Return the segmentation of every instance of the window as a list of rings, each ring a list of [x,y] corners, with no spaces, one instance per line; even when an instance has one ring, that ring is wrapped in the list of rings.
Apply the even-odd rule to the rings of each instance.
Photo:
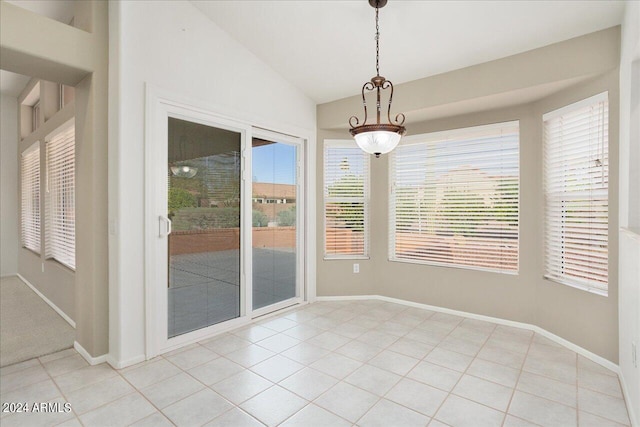
[[[360,150],[354,142],[327,140],[324,147],[324,209],[325,231],[325,258],[329,259],[340,258],[358,258],[369,257],[369,239],[368,235],[369,221],[368,213],[369,207],[369,155]]]
[[[33,105],[32,110],[32,131],[34,131],[38,129],[40,125],[40,114],[41,110],[40,109],[40,105],[39,100],[37,103]]]
[[[390,155],[390,181],[389,246],[390,260],[511,273],[518,272],[519,200],[519,122],[510,122],[410,137]]]
[[[608,281],[608,107],[607,92],[544,115],[545,235],[545,277],[554,281],[591,291],[603,295],[607,295]]]
[[[21,235],[23,247],[31,250],[39,254],[41,249],[40,203],[40,154],[39,143],[35,143],[21,155]]]
[[[45,202],[46,206],[45,251],[47,258],[52,258],[70,268],[75,269],[75,130],[72,124],[53,137],[46,143],[47,169],[47,190]]]

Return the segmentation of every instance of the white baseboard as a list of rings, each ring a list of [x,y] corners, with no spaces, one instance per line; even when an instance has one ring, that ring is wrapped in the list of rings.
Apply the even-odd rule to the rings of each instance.
[[[130,366],[140,363],[146,360],[146,355],[142,354],[129,359],[124,361],[119,361],[110,355],[106,355],[106,362],[114,368],[117,369],[123,369]]]
[[[28,286],[46,303],[68,323],[75,329],[77,324],[63,311],[58,307],[43,294],[32,284],[21,275],[17,273],[17,277],[21,280]]]
[[[97,365],[103,363],[107,360],[107,354],[95,357],[91,356],[76,340],[74,343],[74,349],[91,365]]]
[[[627,410],[630,421],[631,427],[638,427],[639,425],[638,420],[634,411],[635,408],[631,399],[624,377],[619,369],[617,371],[621,386],[624,398],[627,404]]]
[[[498,324],[533,331],[563,346],[604,367],[617,373],[620,378],[620,373],[618,365],[579,346],[570,342],[538,326],[526,323],[513,321],[504,319],[435,306],[394,298],[377,295],[358,295],[354,296],[321,296],[317,297],[318,301],[359,300],[373,299],[444,313]]]

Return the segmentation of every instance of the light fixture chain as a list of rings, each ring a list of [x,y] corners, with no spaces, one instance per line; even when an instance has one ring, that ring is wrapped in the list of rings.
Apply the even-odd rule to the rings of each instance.
[[[375,8],[376,14],[375,13],[376,27],[376,33],[375,37],[376,41],[376,68],[377,76],[380,76],[379,69],[379,40],[380,36],[379,31],[379,8],[377,7]]]

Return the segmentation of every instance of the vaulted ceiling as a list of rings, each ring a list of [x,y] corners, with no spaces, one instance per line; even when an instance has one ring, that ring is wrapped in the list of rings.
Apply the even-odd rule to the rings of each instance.
[[[380,12],[381,40],[381,74],[397,84],[501,58],[621,24],[625,3],[620,1],[445,1],[390,0]],[[316,102],[321,103],[357,94],[363,83],[375,74],[374,10],[366,0],[314,1],[308,0],[286,1],[201,1],[193,0],[193,4],[213,21]]]

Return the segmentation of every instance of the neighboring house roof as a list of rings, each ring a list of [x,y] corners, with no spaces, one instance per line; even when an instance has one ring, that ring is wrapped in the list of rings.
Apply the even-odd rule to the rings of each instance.
[[[253,182],[253,197],[277,198],[286,199],[296,199],[296,185],[288,184],[283,184],[263,183]]]

